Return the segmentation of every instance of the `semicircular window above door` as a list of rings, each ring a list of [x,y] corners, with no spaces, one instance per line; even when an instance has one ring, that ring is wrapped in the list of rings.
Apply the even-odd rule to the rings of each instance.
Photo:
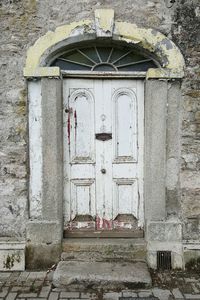
[[[110,46],[108,47],[96,46],[87,47],[77,48],[69,50],[58,57],[52,62],[51,66],[58,66],[61,70],[78,71],[108,71],[112,72],[115,71],[119,72],[123,71],[125,72],[130,71],[145,72],[150,68],[154,68],[158,67],[158,63],[157,63],[150,57],[145,56],[141,54],[134,49],[126,47],[114,47]]]

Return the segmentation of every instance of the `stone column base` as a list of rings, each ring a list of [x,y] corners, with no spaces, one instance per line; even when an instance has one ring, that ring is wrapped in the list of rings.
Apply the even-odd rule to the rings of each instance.
[[[62,227],[60,223],[55,221],[37,220],[39,221],[29,221],[27,224],[27,229],[26,236],[27,234],[26,255],[26,268],[34,270],[38,269],[39,270],[45,269],[49,268],[60,260],[61,251],[61,247],[62,233],[61,231]]]
[[[163,221],[153,221],[147,223],[147,260],[150,268],[157,269],[157,251],[171,251],[171,261],[173,269],[183,269],[184,267],[183,251],[182,238],[182,225],[180,221],[176,220],[167,220]]]

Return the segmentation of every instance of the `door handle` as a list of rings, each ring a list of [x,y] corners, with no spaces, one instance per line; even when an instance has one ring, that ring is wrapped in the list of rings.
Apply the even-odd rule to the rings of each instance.
[[[106,173],[106,169],[102,168],[101,171],[102,174],[105,174]]]

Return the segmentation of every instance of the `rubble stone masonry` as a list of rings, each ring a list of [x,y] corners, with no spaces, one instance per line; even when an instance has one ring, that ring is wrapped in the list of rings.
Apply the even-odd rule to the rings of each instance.
[[[50,30],[54,31],[56,27],[83,19],[94,19],[94,10],[100,8],[113,8],[117,20],[136,24],[143,27],[156,29],[164,34],[178,46],[184,57],[186,65],[185,76],[182,82],[182,91],[181,114],[182,123],[181,142],[181,173],[180,180],[181,190],[180,217],[185,224],[183,239],[190,239],[199,240],[200,216],[200,84],[199,80],[200,72],[200,8],[198,0],[176,0],[174,4],[167,0],[67,0],[0,0],[0,35],[1,39],[0,48],[0,130],[0,235],[10,237],[14,236],[25,237],[25,228],[28,217],[28,180],[29,176],[28,159],[28,121],[26,81],[23,76],[23,69],[28,48],[33,45],[36,40]]]

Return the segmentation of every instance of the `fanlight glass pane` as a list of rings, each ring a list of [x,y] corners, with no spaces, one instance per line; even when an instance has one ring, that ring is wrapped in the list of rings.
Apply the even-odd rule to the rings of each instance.
[[[107,47],[109,48],[101,47],[97,47],[97,50],[102,61],[103,62],[109,61],[108,60],[110,54],[111,48]]]
[[[156,68],[157,66],[153,59],[145,56],[132,49],[124,47],[122,48],[112,47],[110,46],[108,47],[92,46],[90,47],[86,47],[73,49],[66,52],[54,60],[51,66],[59,66],[61,70],[94,71],[146,71],[150,68]]]
[[[116,71],[116,69],[111,65],[104,63],[100,64],[99,64],[93,68],[93,71]]]

